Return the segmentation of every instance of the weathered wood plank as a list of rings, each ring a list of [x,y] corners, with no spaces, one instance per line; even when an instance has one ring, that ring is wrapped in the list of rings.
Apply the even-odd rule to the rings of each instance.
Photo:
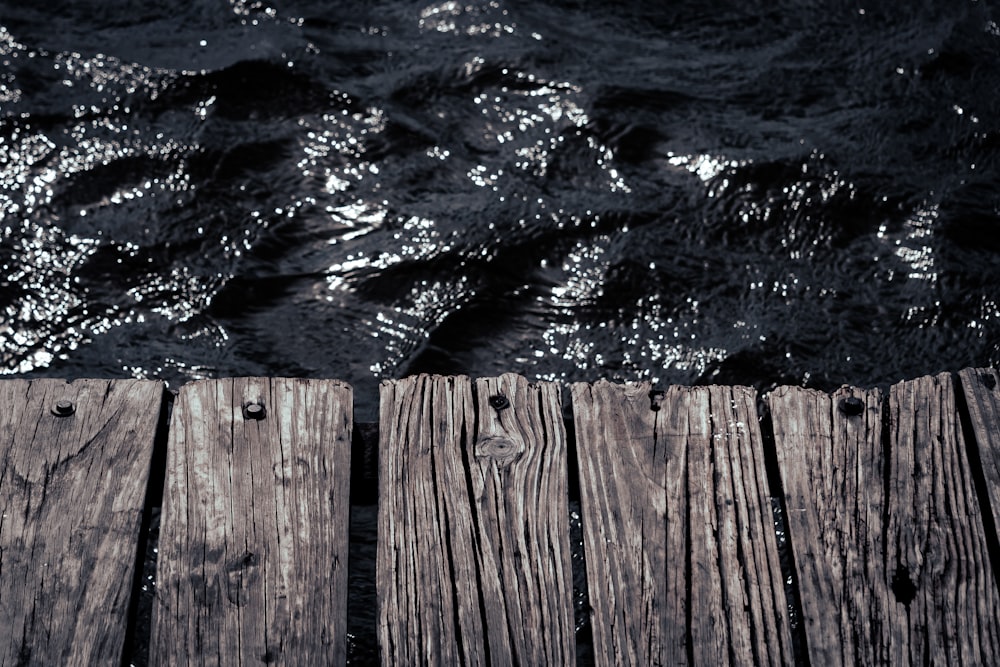
[[[313,665],[342,664],[346,661],[346,608],[350,465],[353,393],[348,385],[335,381],[253,378],[196,382],[183,387],[175,405],[169,438],[150,657],[152,664],[261,664]],[[263,415],[254,411],[253,405],[263,406]]]
[[[951,377],[944,374],[896,384],[890,389],[888,431],[884,430],[881,392],[843,388],[832,395],[791,387],[778,388],[770,397],[778,458],[786,494],[788,529],[794,549],[809,656],[813,664],[989,664],[1000,651],[1000,606],[955,404]]]
[[[711,665],[792,664],[793,654],[785,598],[753,390],[741,387],[674,387],[651,395],[649,384],[617,385],[603,381],[572,386],[580,478],[583,527],[596,661],[598,665]]]
[[[884,571],[882,526],[887,515],[882,438],[882,392],[844,389],[833,395],[794,387],[780,387],[769,396],[779,465],[786,497],[787,525],[796,558],[797,574],[810,659],[816,664],[885,664],[888,657],[886,646],[867,640],[889,630],[879,624],[888,620],[888,581],[879,583]],[[854,414],[839,411],[837,406],[849,399],[846,409]]]
[[[963,392],[969,411],[971,424],[974,434],[990,504],[995,527],[1000,528],[1000,372],[991,368],[973,369],[963,369],[959,374]]]
[[[552,665],[575,663],[565,437],[558,387],[550,383],[529,384],[524,378],[509,373],[499,378],[477,380],[475,390],[467,377],[419,376],[381,384],[379,539],[377,561],[379,633],[383,664]]]
[[[162,383],[136,380],[79,380],[67,385],[63,380],[8,380],[0,382],[0,664],[78,665],[119,664],[122,657],[139,531],[157,425],[164,391]],[[61,411],[56,406],[60,401],[69,401]]]

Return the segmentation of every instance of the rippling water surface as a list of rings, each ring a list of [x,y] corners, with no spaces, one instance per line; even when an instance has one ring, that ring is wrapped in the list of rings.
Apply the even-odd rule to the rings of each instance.
[[[333,2],[329,0],[53,1],[26,3],[2,0],[0,18],[0,366],[8,375],[161,377],[175,386],[194,378],[244,374],[337,377],[356,385],[360,419],[374,419],[378,379],[425,371],[488,375],[510,370],[546,380],[643,379],[683,383],[874,385],[931,372],[1000,362],[1000,163],[1000,29],[992,2],[752,2]]]

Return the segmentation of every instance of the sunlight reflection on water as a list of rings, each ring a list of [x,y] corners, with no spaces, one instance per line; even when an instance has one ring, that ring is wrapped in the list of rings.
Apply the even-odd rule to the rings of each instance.
[[[369,8],[345,22],[307,0],[271,4],[233,0],[221,11],[197,2],[173,15],[151,4],[125,24],[105,11],[69,16],[66,30],[42,30],[16,13],[0,29],[0,313],[0,356],[4,373],[119,374],[178,380],[251,372],[335,376],[370,388],[381,378],[420,371],[486,374],[511,370],[544,379],[657,379],[664,382],[802,383],[878,382],[914,371],[921,356],[954,366],[996,360],[998,344],[993,245],[968,241],[999,214],[988,188],[995,166],[988,153],[996,123],[986,113],[994,87],[958,72],[966,45],[995,46],[995,25],[966,8],[908,30],[878,25],[876,14],[849,12],[768,27],[774,34],[743,33],[735,22],[681,7],[668,18],[628,7],[576,12],[558,6],[524,8],[497,1]],[[877,350],[884,335],[901,342],[898,350]],[[871,67],[871,52],[882,48],[886,68]]]

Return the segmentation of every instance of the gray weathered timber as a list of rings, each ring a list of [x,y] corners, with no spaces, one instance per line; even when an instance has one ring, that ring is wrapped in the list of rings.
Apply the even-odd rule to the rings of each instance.
[[[566,438],[561,416],[558,386],[550,383],[529,384],[524,378],[510,374],[471,383],[466,377],[420,376],[382,383],[380,421],[380,497],[377,566],[379,637],[384,665],[436,664],[441,665],[563,665],[575,663],[567,490]]]
[[[291,379],[241,378],[190,383],[182,388],[175,405],[169,437],[150,657],[152,664],[337,665],[346,661],[346,609],[350,466],[353,393],[348,385],[335,381]]]
[[[985,481],[995,527],[1000,528],[1000,373],[993,368],[973,369],[963,369],[959,374],[964,396],[969,409],[970,419]]]
[[[0,664],[77,665],[115,665],[121,663],[140,524],[163,391],[162,383],[136,380],[78,380],[68,385],[62,380],[7,380],[0,382]],[[61,400],[70,401],[63,406],[64,417],[52,412]]]
[[[583,528],[596,664],[601,665],[753,665],[792,664],[793,652],[753,389],[741,387],[673,387],[651,397],[649,384],[619,385],[604,382],[572,385],[580,479]]]
[[[883,423],[883,400],[880,392],[843,388],[832,395],[791,387],[778,388],[770,397],[778,458],[786,497],[788,528],[794,551],[808,652],[812,664],[918,665],[922,664],[977,665],[990,663],[1000,651],[997,588],[990,567],[982,521],[965,452],[949,374],[896,384],[890,390],[887,425]],[[851,397],[861,400],[855,413],[843,401]]]
[[[786,499],[787,527],[794,551],[809,654],[813,664],[871,665],[886,664],[890,654],[888,618],[892,596],[885,570],[882,528],[887,509],[882,440],[882,394],[878,391],[842,389],[833,394],[793,387],[780,387],[769,395],[777,454]],[[850,397],[860,401],[853,417],[839,410],[839,404]]]

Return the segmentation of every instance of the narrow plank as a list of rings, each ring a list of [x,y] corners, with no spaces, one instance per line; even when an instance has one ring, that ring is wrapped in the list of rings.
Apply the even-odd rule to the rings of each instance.
[[[754,389],[742,387],[673,387],[652,395],[649,383],[618,385],[602,381],[572,386],[580,479],[583,526],[596,664],[601,665],[751,665],[792,664],[793,651],[756,410]]]
[[[912,596],[906,618],[910,624],[907,651],[899,650],[894,655],[908,658],[911,664],[980,665],[992,663],[1000,653],[1000,595],[991,568],[982,517],[969,464],[950,373],[895,384],[890,391],[890,420],[891,474],[889,478],[889,518],[886,563],[896,563],[890,584],[898,604]]]
[[[241,378],[195,382],[181,388],[172,418],[167,461],[150,657],[152,664],[275,664],[298,665],[343,664],[346,660],[346,608],[350,464],[353,398],[351,386],[335,381],[291,379]],[[263,406],[263,414],[253,412],[253,405]]]
[[[162,383],[136,380],[79,380],[67,385],[62,379],[0,381],[0,664],[85,665],[121,663],[139,531],[155,437],[164,391]],[[60,401],[68,401],[62,416],[52,413]]]
[[[959,376],[963,392],[969,411],[971,423],[980,460],[995,526],[1000,528],[1000,372],[992,368],[977,369],[969,368],[961,371]]]
[[[1000,649],[1000,611],[997,588],[990,568],[982,522],[965,450],[949,374],[898,383],[890,389],[888,430],[884,430],[881,392],[843,388],[831,395],[792,387],[778,388],[770,398],[777,450],[788,510],[788,527],[795,555],[809,657],[813,664],[989,664]]]
[[[472,382],[466,377],[418,376],[381,384],[380,438],[380,495],[377,570],[379,633],[383,664],[554,665],[575,663],[565,437],[558,386],[551,383],[530,384],[522,377],[510,374]]]

